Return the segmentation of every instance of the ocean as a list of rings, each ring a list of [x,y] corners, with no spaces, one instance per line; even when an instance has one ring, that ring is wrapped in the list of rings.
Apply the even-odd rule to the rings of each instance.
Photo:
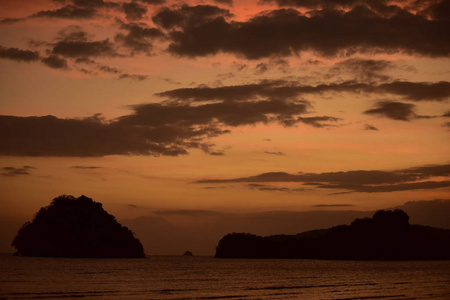
[[[17,257],[9,255],[0,255],[0,299],[65,299],[76,298],[99,299],[450,299],[450,261],[337,261],[292,259],[287,260],[267,259],[216,259],[212,257],[154,256],[144,259],[85,259]]]

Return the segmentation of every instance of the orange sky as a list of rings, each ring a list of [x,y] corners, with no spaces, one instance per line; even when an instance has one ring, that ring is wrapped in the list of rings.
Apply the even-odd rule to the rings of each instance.
[[[423,7],[416,7],[413,2],[379,1],[379,7],[367,0],[343,7],[332,0],[317,1],[313,7],[301,1],[184,1],[157,1],[3,0],[0,12],[0,220],[26,222],[42,207],[61,194],[86,195],[99,202],[119,219],[140,217],[159,210],[209,210],[229,212],[307,211],[320,204],[333,205],[347,204],[356,210],[370,210],[396,206],[412,200],[449,199],[449,190],[450,42],[445,1],[432,1]],[[267,179],[258,175],[270,172],[283,172]]]

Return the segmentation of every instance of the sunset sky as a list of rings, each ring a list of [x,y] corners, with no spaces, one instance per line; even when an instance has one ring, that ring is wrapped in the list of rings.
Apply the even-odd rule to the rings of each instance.
[[[240,213],[275,211],[337,210],[341,209],[370,210],[400,205],[408,201],[450,199],[450,21],[450,1],[430,0],[240,0],[190,1],[152,0],[120,1],[86,0],[0,0],[0,220],[26,222],[42,207],[60,194],[85,195],[103,203],[105,209],[120,219],[128,219],[163,211],[214,211]]]

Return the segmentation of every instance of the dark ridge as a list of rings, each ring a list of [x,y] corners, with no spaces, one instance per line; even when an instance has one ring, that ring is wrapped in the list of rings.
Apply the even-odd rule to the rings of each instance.
[[[247,233],[234,233],[228,234],[221,239],[216,249],[215,258],[291,258],[314,259],[353,260],[450,260],[450,230],[442,229],[419,225],[409,225],[409,217],[404,211],[396,209],[392,211],[379,210],[372,218],[355,219],[350,225],[342,225],[326,229],[309,231],[295,235],[276,235],[263,237]]]
[[[102,258],[144,258],[145,254],[141,243],[134,235],[132,231],[118,223],[115,218],[104,210],[101,203],[96,202],[85,196],[76,197],[65,195],[54,198],[49,206],[41,208],[32,222],[26,222],[18,232],[12,243],[17,250],[16,255],[25,256],[52,257]]]

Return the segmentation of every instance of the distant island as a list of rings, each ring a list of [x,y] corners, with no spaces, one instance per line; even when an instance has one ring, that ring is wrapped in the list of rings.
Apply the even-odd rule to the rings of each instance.
[[[101,204],[85,196],[76,197],[65,195],[54,198],[49,206],[41,208],[32,222],[26,222],[18,232],[11,245],[17,249],[16,255],[25,256],[91,258],[144,258],[145,254],[141,243],[128,228],[121,225],[116,221],[115,217],[105,211]]]
[[[193,256],[193,253],[190,251],[185,251],[183,255],[184,256]]]
[[[450,230],[442,229],[419,225],[410,225],[408,215],[403,210],[381,210],[375,213],[372,218],[355,219],[350,225],[342,225],[326,229],[309,231],[295,235],[276,235],[263,237],[247,233],[232,233],[225,236],[220,240],[216,250],[215,258],[289,258],[343,260],[450,260]]]

